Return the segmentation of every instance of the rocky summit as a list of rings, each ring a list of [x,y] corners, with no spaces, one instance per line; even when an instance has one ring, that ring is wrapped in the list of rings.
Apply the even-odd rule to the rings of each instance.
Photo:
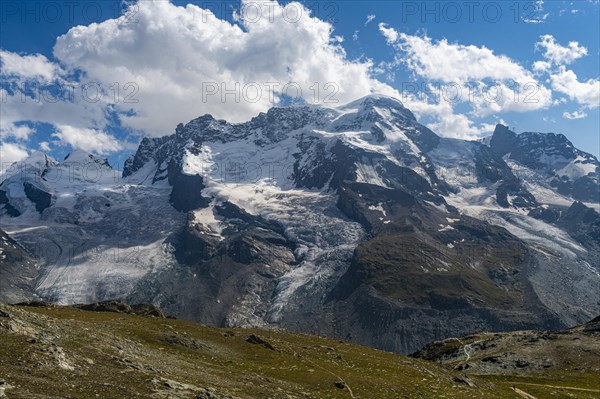
[[[526,132],[518,134],[499,124],[491,137],[478,141],[443,138],[421,124],[399,100],[375,94],[335,108],[301,105],[270,109],[247,122],[234,124],[205,115],[177,127],[171,136],[144,139],[120,172],[100,157],[76,150],[60,161],[38,152],[6,169],[0,185],[1,238],[0,301],[42,300],[64,305],[83,304],[116,299],[159,306],[166,314],[216,327],[277,329],[316,334],[398,353],[412,353],[429,342],[484,331],[498,332],[528,329],[559,330],[583,323],[600,314],[600,163],[559,134]]]

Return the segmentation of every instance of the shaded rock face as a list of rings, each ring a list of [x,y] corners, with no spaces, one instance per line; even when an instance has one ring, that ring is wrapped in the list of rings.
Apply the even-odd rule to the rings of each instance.
[[[593,202],[600,202],[600,185],[598,177],[584,176],[573,182],[572,188],[570,191],[575,199],[580,200],[585,200]]]
[[[580,202],[574,202],[572,206],[567,209],[558,219],[556,224],[566,230],[569,234],[580,242],[593,252],[597,251],[600,247],[600,214],[594,210],[586,206]],[[599,262],[593,262],[597,266]]]
[[[7,212],[8,216],[15,217],[20,216],[21,212],[11,204],[6,192],[7,191],[1,190],[0,191],[0,205],[3,205],[6,212]]]
[[[169,180],[173,187],[170,196],[170,201],[174,208],[179,211],[186,212],[195,209],[201,208],[207,205],[209,201],[201,195],[204,188],[203,179],[200,175],[189,175],[178,173],[173,173]]]
[[[520,208],[530,208],[538,205],[535,197],[524,188],[520,180],[515,176],[510,168],[502,159],[503,151],[514,144],[512,138],[516,137],[513,132],[508,131],[503,125],[498,125],[497,130],[501,131],[496,136],[496,132],[492,138],[491,148],[483,145],[478,146],[478,150],[475,154],[475,165],[477,177],[482,181],[489,181],[493,183],[499,183],[496,193],[496,199],[499,205],[505,208],[513,206]],[[509,196],[513,199],[508,201]]]
[[[300,143],[301,152],[310,152],[315,155],[310,168],[302,168],[300,160],[294,163],[293,179],[297,187],[316,188],[321,189],[327,185],[332,189],[338,189],[346,181],[356,181],[357,177],[356,164],[361,163],[370,165],[376,170],[382,181],[387,187],[403,189],[421,198],[440,204],[445,203],[441,195],[435,192],[428,180],[408,167],[399,166],[381,154],[360,149],[352,148],[340,141],[336,142],[330,150],[330,155],[327,154],[323,143],[313,138]],[[437,186],[446,193],[443,184],[436,179]]]
[[[433,340],[473,333],[474,330],[483,331],[509,331],[538,328],[556,329],[563,328],[564,324],[548,315],[531,319],[531,312],[520,312],[492,310],[482,307],[465,306],[464,301],[456,300],[451,303],[446,303],[436,309],[420,306],[412,306],[405,304],[394,303],[371,290],[368,292],[355,292],[346,302],[342,302],[331,308],[336,314],[336,329],[332,330],[329,325],[317,329],[321,334],[334,336],[353,342],[359,342],[364,345],[405,354],[412,353]],[[440,297],[438,303],[447,302],[447,298]]]
[[[508,153],[510,153],[516,149],[519,141],[515,132],[510,131],[508,127],[500,124],[499,123],[496,127],[492,137],[490,141],[490,146],[494,154],[499,157],[502,157]]]
[[[136,152],[133,157],[128,158],[125,162],[123,170],[123,177],[127,177],[144,166],[144,165],[153,160],[155,150],[163,143],[165,138],[150,138],[144,137],[140,143]]]
[[[249,264],[256,258],[261,257],[257,249],[251,250],[255,239],[262,241],[267,245],[280,246],[293,248],[293,244],[286,239],[281,225],[258,216],[251,215],[230,202],[225,202],[214,207],[217,216],[228,221],[228,225],[224,232],[232,239],[228,241],[218,237],[212,232],[196,220],[193,212],[189,212],[186,228],[183,234],[178,254],[180,261],[190,264],[208,260],[216,256],[226,255],[231,257],[237,262]]]
[[[0,229],[0,302],[11,303],[17,303],[38,298],[32,291],[35,286],[37,274],[37,259],[21,245],[13,239],[4,231]]]
[[[249,213],[228,201],[213,207],[216,218],[227,224],[219,236],[197,220],[193,210],[189,212],[186,225],[177,244],[177,257],[184,268],[177,270],[167,270],[151,280],[142,281],[138,290],[127,299],[131,302],[141,301],[148,297],[161,297],[161,307],[181,318],[193,319],[203,323],[220,326],[246,326],[263,325],[268,311],[270,299],[275,295],[278,280],[295,263],[294,244],[287,239],[280,224]],[[186,306],[180,305],[183,300]]]
[[[185,263],[193,263],[209,259],[216,254],[217,247],[219,244],[219,239],[212,234],[209,229],[206,228],[200,224],[195,223],[193,214],[189,213],[185,229],[177,255],[180,262]]]
[[[24,182],[24,190],[26,195],[28,199],[34,203],[37,211],[41,213],[46,209],[50,207],[52,202],[52,195],[45,191],[38,188],[29,182]]]
[[[166,179],[172,187],[170,202],[176,210],[183,212],[204,207],[207,203],[206,199],[202,197],[201,191],[205,188],[202,175],[185,173],[182,169],[182,160],[183,156],[182,149],[190,138],[189,136],[184,134],[183,124],[179,124],[174,135],[160,138],[144,138],[135,154],[124,163],[123,177],[128,177],[150,163],[157,165],[151,178],[151,183],[156,183]],[[193,123],[201,123],[204,129],[215,119],[207,115],[192,122]]]

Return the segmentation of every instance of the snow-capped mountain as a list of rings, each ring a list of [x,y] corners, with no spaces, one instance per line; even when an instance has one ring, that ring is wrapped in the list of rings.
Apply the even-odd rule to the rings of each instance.
[[[86,302],[119,297],[132,301],[153,302],[181,317],[221,326],[272,326],[333,336],[394,351],[409,352],[434,339],[467,334],[476,330],[498,330],[565,326],[588,320],[600,311],[600,266],[599,160],[577,149],[562,135],[531,133],[516,134],[500,124],[490,139],[481,142],[442,138],[418,122],[412,113],[394,98],[372,95],[339,107],[297,106],[272,109],[245,123],[233,124],[205,115],[177,128],[171,136],[143,139],[135,155],[128,160],[121,176],[105,160],[77,151],[60,163],[38,152],[10,169],[0,187],[2,229],[39,259],[34,294],[63,303]]]
[[[599,183],[600,164],[595,157],[575,148],[569,140],[562,134],[526,132],[518,135],[503,126],[498,126],[491,139],[490,145],[496,155],[503,158],[519,176],[529,184],[531,190],[535,191],[537,187],[550,187],[560,194],[582,201],[588,201],[596,203],[600,201],[598,189]],[[524,175],[535,175],[528,177]],[[548,201],[553,202],[550,197]]]

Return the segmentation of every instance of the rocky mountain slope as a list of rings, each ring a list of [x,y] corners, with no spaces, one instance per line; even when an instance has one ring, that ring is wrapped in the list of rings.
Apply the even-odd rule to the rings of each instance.
[[[562,135],[534,133],[515,134],[500,124],[490,139],[482,142],[441,138],[417,121],[412,113],[394,98],[373,95],[336,108],[305,106],[274,108],[245,123],[233,124],[205,115],[177,128],[171,136],[143,139],[135,155],[126,163],[122,175],[101,158],[76,151],[60,162],[39,153],[8,170],[0,187],[2,228],[40,260],[33,291],[43,299],[68,304],[118,298],[156,304],[179,317],[221,327],[280,327],[292,331],[316,333],[407,354],[432,340],[484,330],[503,331],[534,328],[561,328],[584,322],[600,312],[600,232],[599,164],[596,158],[574,148]]]
[[[14,240],[5,232],[0,229],[0,302],[15,303],[30,300],[35,298],[34,290],[36,278],[38,274],[36,259],[27,250]]]
[[[600,386],[596,377],[600,371],[600,316],[589,322],[564,331],[520,331],[505,333],[479,333],[464,337],[432,342],[411,356],[436,362],[450,369],[466,372],[470,375],[498,375],[497,381],[513,381],[523,389],[537,397],[597,397],[600,392]]]
[[[123,303],[98,304],[92,307],[103,312],[88,311],[72,307],[46,307],[38,302],[37,307],[8,306],[0,303],[0,392],[9,397],[48,398],[124,397],[217,399],[252,398],[443,398],[517,398],[517,392],[567,393],[572,398],[593,398],[598,391],[597,364],[580,362],[577,371],[561,375],[558,368],[543,381],[544,387],[534,386],[540,381],[524,367],[503,371],[504,377],[471,375],[469,369],[457,370],[429,361],[393,354],[322,337],[269,330],[249,329],[216,329],[180,320],[136,315]],[[561,339],[565,352],[572,347],[580,351],[586,347],[573,336],[571,340]],[[545,362],[545,352],[527,358],[533,362]],[[593,360],[599,353],[591,348],[585,359]],[[598,336],[585,338],[597,345]],[[527,341],[515,345],[527,347]]]

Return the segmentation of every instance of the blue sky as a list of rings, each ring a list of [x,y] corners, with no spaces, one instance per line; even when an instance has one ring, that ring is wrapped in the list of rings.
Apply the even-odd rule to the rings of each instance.
[[[598,1],[461,2],[381,1],[313,1],[273,4],[263,1],[192,1],[124,3],[115,0],[54,2],[22,1],[1,2],[0,47],[2,54],[1,163],[14,160],[40,148],[60,159],[75,147],[107,156],[119,168],[143,136],[159,136],[172,133],[177,123],[208,113],[233,121],[243,121],[269,107],[266,82],[284,87],[292,82],[301,88],[304,102],[326,102],[330,98],[342,103],[372,91],[399,96],[418,117],[441,135],[472,139],[487,135],[500,120],[518,131],[562,132],[578,147],[597,156],[600,152],[600,63],[600,6]],[[225,95],[223,83],[230,89],[240,82],[242,91],[256,84],[263,88],[259,101],[252,102]],[[460,88],[462,96],[453,102],[435,94],[453,92]],[[285,94],[275,89],[270,94],[282,100]],[[37,101],[31,96],[40,89],[44,95]],[[93,95],[98,87],[103,93],[100,99]],[[477,87],[470,98],[465,89]]]

